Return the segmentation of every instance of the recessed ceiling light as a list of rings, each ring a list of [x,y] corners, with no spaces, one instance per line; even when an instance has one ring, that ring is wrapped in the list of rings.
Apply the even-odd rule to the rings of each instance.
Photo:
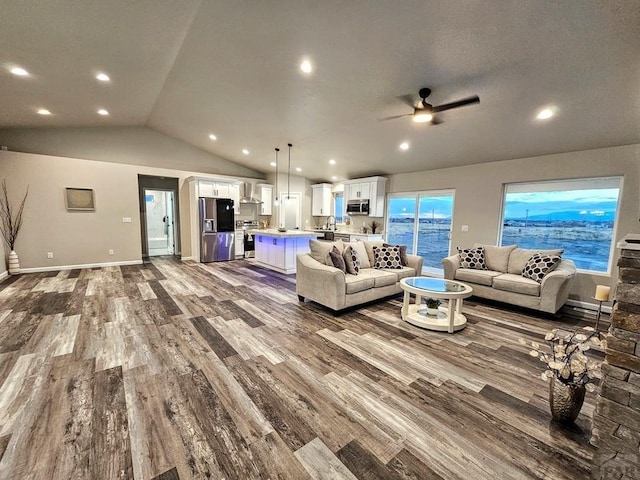
[[[294,169],[298,172],[300,172],[303,170],[299,167],[297,167]]]
[[[305,73],[311,73],[313,69],[311,62],[307,59],[304,59],[300,65],[300,69]]]
[[[335,165],[336,163],[337,162],[333,159],[330,159],[329,162],[330,165]]]
[[[272,167],[276,167],[277,163],[276,165],[276,162],[270,162],[270,164]]]
[[[536,118],[540,120],[545,120],[550,118],[554,116],[554,112],[553,109],[549,108],[545,108],[538,112]]]
[[[100,109],[96,112],[100,115],[105,116],[109,115],[109,112],[105,109]]]
[[[408,150],[409,148],[409,144],[408,142],[404,142],[400,144],[399,147],[402,150]]]
[[[334,176],[331,177],[332,180],[337,180],[338,177],[334,175]]]
[[[249,155],[249,153],[250,153],[248,149],[243,149],[242,152],[244,155]]]
[[[217,136],[214,134],[209,134],[209,138],[213,141],[217,140]]]
[[[97,74],[95,78],[100,81],[104,82],[108,82],[110,81],[110,77],[106,74],[102,72],[101,72]]]
[[[24,69],[20,67],[12,67],[10,71],[13,75],[20,76],[29,76],[29,72]]]
[[[49,110],[42,108],[37,110],[37,113],[41,115],[51,115],[51,112]]]

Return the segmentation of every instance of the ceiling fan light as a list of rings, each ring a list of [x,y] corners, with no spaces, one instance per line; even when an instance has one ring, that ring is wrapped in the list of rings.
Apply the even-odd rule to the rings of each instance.
[[[415,112],[413,117],[413,121],[417,123],[424,123],[429,122],[433,120],[433,116],[432,113],[425,111],[419,111],[419,110]]]

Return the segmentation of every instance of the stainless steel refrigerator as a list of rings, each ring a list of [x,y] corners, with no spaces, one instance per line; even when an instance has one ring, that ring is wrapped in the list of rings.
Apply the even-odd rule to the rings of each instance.
[[[214,198],[208,198],[200,197],[199,202],[200,224],[200,261],[204,263],[208,262],[223,261],[231,260],[235,258],[235,238],[234,201],[230,199]]]

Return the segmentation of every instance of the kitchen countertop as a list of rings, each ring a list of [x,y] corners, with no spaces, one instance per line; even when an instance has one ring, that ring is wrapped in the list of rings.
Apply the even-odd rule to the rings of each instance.
[[[255,235],[262,235],[271,237],[286,238],[316,238],[322,236],[323,232],[318,231],[314,231],[288,230],[285,232],[281,232],[273,228],[267,229],[258,229],[248,230],[248,233]]]
[[[374,235],[382,235],[382,233],[367,233],[355,232],[340,230],[317,229],[307,229],[306,231],[312,232],[323,233],[328,232],[340,235],[345,235],[361,237],[368,237]]]

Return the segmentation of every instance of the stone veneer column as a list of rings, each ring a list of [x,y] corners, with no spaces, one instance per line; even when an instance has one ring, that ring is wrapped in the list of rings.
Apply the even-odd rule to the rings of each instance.
[[[605,480],[632,479],[640,479],[640,242],[640,235],[628,235],[617,245],[621,250],[621,256],[618,263],[619,279],[616,291],[617,306],[612,315],[610,328],[606,336],[607,347],[605,361],[602,367],[603,376],[598,395],[593,421],[591,443],[598,448],[594,461],[594,478]]]

